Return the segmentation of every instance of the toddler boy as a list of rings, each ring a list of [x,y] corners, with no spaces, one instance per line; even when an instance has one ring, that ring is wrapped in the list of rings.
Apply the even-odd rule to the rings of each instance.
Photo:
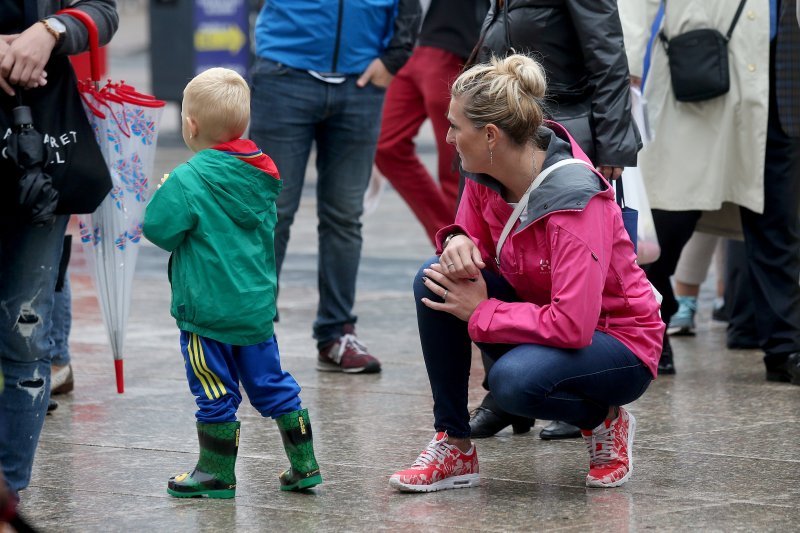
[[[277,218],[275,202],[282,185],[274,162],[251,141],[240,139],[249,122],[250,92],[246,81],[233,70],[212,68],[194,77],[185,88],[182,109],[182,135],[187,146],[196,153],[189,161],[177,167],[162,183],[147,207],[143,226],[145,236],[156,245],[172,253],[168,267],[172,291],[171,313],[181,331],[180,342],[190,388],[196,399],[200,457],[193,471],[169,478],[167,493],[177,497],[234,498],[236,485],[234,469],[238,447],[240,423],[235,416],[241,400],[240,381],[252,405],[263,415],[276,419],[291,466],[280,475],[281,490],[302,490],[323,482],[313,451],[312,434],[307,409],[301,409],[298,384],[290,374],[282,370],[273,329],[277,289],[274,247],[274,230]]]

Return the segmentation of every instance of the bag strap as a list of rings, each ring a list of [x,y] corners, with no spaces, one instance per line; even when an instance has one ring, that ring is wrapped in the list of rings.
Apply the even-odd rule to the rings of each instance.
[[[621,175],[615,182],[616,201],[619,206],[621,210],[626,207],[626,203],[624,198],[624,194],[623,181]]]
[[[504,0],[503,5],[503,9],[504,27],[506,50],[506,55],[513,53],[513,47],[510,34],[510,25],[508,15],[509,8],[508,5],[511,0]]]
[[[745,5],[746,0],[741,0],[739,4],[736,12],[729,28],[725,36],[727,42],[729,41],[732,35],[733,30],[737,24]],[[659,38],[664,46],[665,50],[668,50],[668,38],[662,29],[659,33]],[[661,4],[664,6],[666,5],[666,0],[662,0]]]
[[[512,228],[520,216],[523,210],[527,208],[531,192],[539,187],[550,173],[564,166],[574,164],[581,164],[593,169],[590,164],[585,161],[572,158],[559,161],[542,170],[522,196],[516,206],[505,225],[496,245],[496,263],[499,267],[500,261],[500,253],[505,242]]]
[[[489,23],[482,27],[478,40],[462,68],[460,72],[464,72],[476,64],[481,49],[485,40],[486,34],[489,28],[497,19],[499,12],[496,8]]]
[[[730,40],[733,31],[739,19],[744,7],[746,0],[741,0],[738,7],[733,20],[726,35],[726,40]]]

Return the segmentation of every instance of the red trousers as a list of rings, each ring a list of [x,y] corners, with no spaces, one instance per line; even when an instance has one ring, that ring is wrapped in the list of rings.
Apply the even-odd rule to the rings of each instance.
[[[449,124],[446,117],[450,99],[450,86],[461,70],[464,59],[447,51],[433,47],[417,46],[407,63],[398,73],[388,88],[384,106],[382,124],[375,161],[378,168],[407,203],[423,226],[432,243],[438,229],[453,222],[456,209],[460,173],[455,165],[456,149],[445,141]],[[431,119],[438,151],[438,183],[432,177],[416,154],[414,140],[427,117]]]

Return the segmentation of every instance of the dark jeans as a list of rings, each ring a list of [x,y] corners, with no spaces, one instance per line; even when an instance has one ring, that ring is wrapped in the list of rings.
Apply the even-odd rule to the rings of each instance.
[[[369,183],[380,128],[381,114],[385,90],[370,84],[360,89],[354,84],[358,76],[350,76],[340,85],[326,83],[314,78],[309,74],[269,60],[258,59],[252,72],[251,137],[261,149],[275,161],[283,183],[283,189],[277,200],[278,221],[275,231],[275,249],[277,270],[280,274],[290,236],[290,229],[300,202],[312,143],[316,146],[318,238],[318,278],[319,302],[313,335],[321,346],[341,336],[345,324],[353,324],[356,320],[353,310],[362,243],[361,226],[364,194]]]
[[[604,333],[595,332],[591,345],[581,349],[564,349],[532,344],[517,345],[480,343],[479,347],[496,361],[489,373],[490,388],[499,406],[509,413],[530,418],[566,421],[585,429],[592,429],[602,422],[610,406],[622,405],[634,401],[646,390],[652,379],[650,372],[638,358],[619,341]],[[468,386],[471,362],[471,342],[467,329],[467,323],[447,313],[430,309],[421,302],[422,297],[438,299],[422,282],[424,268],[439,261],[437,256],[423,264],[414,281],[414,289],[421,343],[434,400],[434,426],[437,431],[447,431],[453,438],[469,437]],[[502,277],[488,270],[483,270],[489,296],[505,301],[517,301],[513,290]]]

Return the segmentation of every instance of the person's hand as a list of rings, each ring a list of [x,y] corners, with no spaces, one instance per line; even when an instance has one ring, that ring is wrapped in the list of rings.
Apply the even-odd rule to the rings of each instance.
[[[471,239],[467,236],[462,234],[453,236],[448,243],[442,253],[439,262],[444,266],[448,276],[457,279],[474,279],[480,276],[480,270],[486,266],[477,247]]]
[[[376,57],[369,65],[356,82],[357,86],[363,88],[369,83],[381,88],[387,88],[393,79],[393,75],[388,70],[380,59]]]
[[[49,33],[43,24],[36,23],[8,42],[9,46],[0,62],[0,77],[9,85],[18,85],[24,88],[34,88],[46,84],[46,73],[44,69],[56,44],[56,38]],[[10,92],[4,88],[9,94],[14,95],[13,88]]]
[[[601,165],[596,168],[607,180],[612,181],[617,179],[621,176],[623,171],[623,167],[619,167],[603,165]]]
[[[631,75],[630,78],[630,82],[631,86],[638,88],[636,89],[641,89],[641,85],[642,79],[641,77]]]
[[[436,302],[427,298],[422,298],[422,303],[432,309],[447,312],[467,322],[479,304],[489,298],[484,277],[480,274],[474,279],[460,279],[444,274],[445,269],[440,262],[424,270],[425,277],[422,281],[428,289],[441,298],[444,302]]]
[[[10,44],[19,34],[15,34],[13,35],[0,35],[0,64],[2,62],[8,52],[10,48]],[[11,96],[14,96],[14,91],[10,84],[2,77],[0,77],[0,89],[5,92]]]

